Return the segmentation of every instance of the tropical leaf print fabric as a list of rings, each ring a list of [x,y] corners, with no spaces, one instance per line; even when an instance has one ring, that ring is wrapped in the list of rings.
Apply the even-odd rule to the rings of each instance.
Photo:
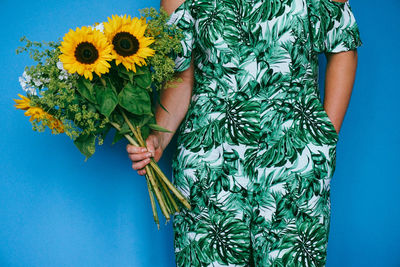
[[[318,54],[325,52],[334,53],[354,49],[362,44],[357,24],[348,2],[342,3],[326,0],[187,0],[171,14],[170,22],[175,24],[184,31],[183,49],[176,57],[176,71],[182,71],[188,68],[193,60],[195,73],[192,99],[187,113],[178,130],[178,146],[173,159],[173,182],[188,198],[192,206],[190,211],[183,207],[180,213],[175,214],[173,220],[175,253],[177,266],[325,266],[330,220],[330,182],[335,169],[336,149],[338,135],[321,102],[318,85]]]
[[[309,3],[310,20],[311,28],[311,35],[313,48],[317,53],[322,52],[338,52],[347,51],[356,48],[362,44],[359,34],[359,30],[350,6],[348,1],[343,3],[341,2],[335,2],[331,0],[310,0]]]

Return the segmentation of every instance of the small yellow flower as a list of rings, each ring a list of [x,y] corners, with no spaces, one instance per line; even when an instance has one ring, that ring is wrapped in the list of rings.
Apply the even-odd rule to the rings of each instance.
[[[30,104],[31,100],[28,98],[20,94],[17,95],[22,99],[15,99],[13,100],[17,103],[14,105],[17,109],[25,110],[27,111],[23,114],[26,116],[30,117],[30,122],[32,122],[36,120],[37,122],[41,122],[48,126],[52,131],[53,134],[58,133],[63,133],[64,131],[64,126],[61,121],[57,119],[39,107],[35,107]]]
[[[29,109],[30,105],[30,99],[20,94],[17,95],[22,98],[20,99],[14,99],[14,100],[16,103],[15,107],[18,109],[25,110]]]
[[[36,107],[31,107],[23,114],[26,116],[30,117],[30,119],[29,119],[31,122],[35,120],[40,121],[45,118],[47,114],[46,113],[42,108]]]

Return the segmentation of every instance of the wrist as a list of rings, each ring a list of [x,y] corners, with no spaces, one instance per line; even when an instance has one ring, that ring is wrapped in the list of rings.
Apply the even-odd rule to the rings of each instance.
[[[162,150],[165,150],[169,142],[169,139],[167,135],[168,134],[170,133],[164,132],[154,130],[150,133],[154,135],[155,135],[158,140],[160,146]]]

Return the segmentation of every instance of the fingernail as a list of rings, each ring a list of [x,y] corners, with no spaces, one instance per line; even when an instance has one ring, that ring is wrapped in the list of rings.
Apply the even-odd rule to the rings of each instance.
[[[152,156],[152,152],[151,154],[150,152],[146,154],[148,158],[149,157]]]
[[[141,151],[142,152],[146,152],[148,150],[146,148],[142,148]]]

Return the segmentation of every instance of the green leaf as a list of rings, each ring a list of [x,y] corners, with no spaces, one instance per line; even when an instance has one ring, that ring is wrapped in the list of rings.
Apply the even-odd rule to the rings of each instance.
[[[95,103],[88,102],[87,105],[87,110],[90,112],[96,113],[99,108],[98,109],[98,105],[99,104]]]
[[[146,140],[150,133],[150,128],[147,126],[149,125],[145,125],[140,128],[142,136],[143,139]]]
[[[132,84],[133,82],[133,78],[135,73],[133,71],[127,70],[123,64],[120,64],[119,67],[118,71],[118,75],[122,78],[131,82]]]
[[[156,130],[162,132],[167,132],[172,133],[172,131],[169,131],[169,130],[162,127],[156,124],[148,124],[148,125],[151,129]]]
[[[122,133],[121,133],[117,131],[116,132],[112,142],[112,145],[116,143],[125,137],[124,136]]]
[[[107,117],[109,117],[117,105],[118,103],[118,98],[115,89],[111,83],[107,83],[107,87],[99,86],[95,86],[96,95],[96,99],[99,106],[99,109],[100,113]]]
[[[105,139],[109,132],[112,128],[113,127],[109,124],[108,124],[103,128],[98,128],[98,130],[96,132],[100,135],[101,135],[102,138]]]
[[[88,100],[93,103],[96,103],[96,100],[94,94],[93,84],[88,80],[83,77],[80,77],[77,81],[77,89],[80,94]]]
[[[149,87],[151,83],[151,79],[152,77],[149,70],[147,69],[145,69],[143,74],[135,77],[134,82],[135,80],[136,85],[137,85],[145,89]]]
[[[134,76],[141,75],[145,74],[146,70],[148,70],[148,67],[146,66],[142,66],[140,67],[136,67],[136,72],[130,71],[133,72]]]
[[[155,123],[155,119],[153,115],[154,114],[146,114],[148,115],[140,116],[141,117],[135,116],[136,117],[130,116],[130,118],[129,118],[133,125],[138,126],[136,127],[141,127],[147,124],[151,123]]]
[[[79,137],[75,139],[74,143],[81,153],[85,156],[86,156],[86,160],[94,154],[95,150],[95,144],[96,136],[94,135],[80,135]]]
[[[127,123],[125,122],[121,128],[122,129],[118,132],[121,134],[123,134],[130,133],[131,131]]]
[[[136,115],[147,115],[152,114],[151,109],[151,101],[149,93],[145,90],[139,87],[134,87],[131,83],[127,83],[118,96],[118,100],[121,107],[132,113]]]
[[[157,94],[157,95],[156,99],[158,104],[160,105],[162,109],[166,111],[168,113],[170,112],[162,105],[161,101],[160,94]]]
[[[132,83],[134,82],[134,77],[143,75],[147,73],[149,73],[148,69],[149,68],[145,66],[143,67],[137,67],[135,72],[131,70],[127,70],[125,66],[123,64],[119,64],[118,67],[118,75],[122,78]]]

